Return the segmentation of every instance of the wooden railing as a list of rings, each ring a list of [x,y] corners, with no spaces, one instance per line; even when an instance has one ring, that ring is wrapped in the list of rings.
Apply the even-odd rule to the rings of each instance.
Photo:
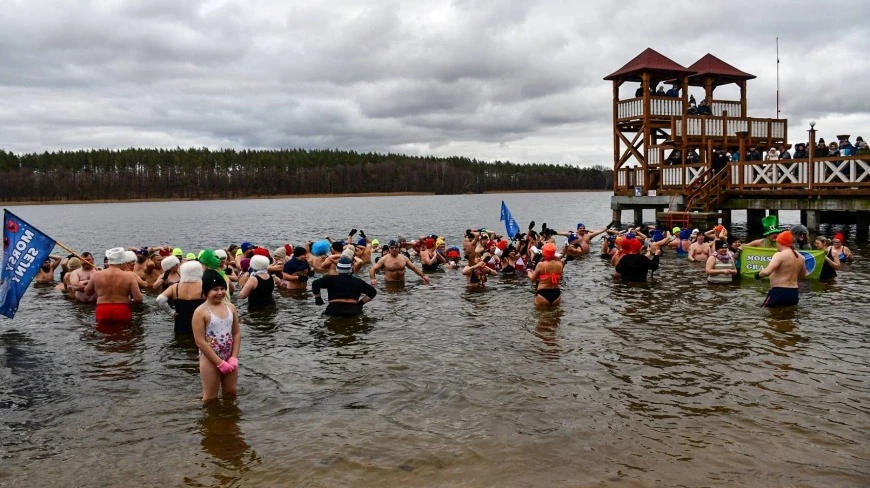
[[[682,98],[650,96],[650,115],[662,117],[679,116],[683,115],[685,112]],[[630,99],[619,101],[617,105],[617,119],[625,119],[640,118],[644,116],[643,105],[643,97],[638,97]]]
[[[667,165],[661,167],[662,178],[661,183],[663,189],[682,189],[687,188],[700,178],[707,167],[705,164],[695,163],[697,164],[691,164],[675,165],[671,166]]]
[[[634,167],[632,168],[622,168],[616,172],[616,177],[614,181],[614,190],[615,194],[620,194],[635,195],[635,187],[644,187],[645,175],[643,169],[639,167]]]
[[[836,189],[859,189],[870,190],[870,159],[857,159],[855,155],[845,157],[835,157],[815,158],[811,164],[808,159],[781,160],[768,162],[751,161],[731,163],[731,188],[742,190],[775,189],[802,189],[813,190]]]
[[[684,106],[682,97],[677,98],[672,97],[650,96],[650,115],[657,116],[681,116],[686,114],[688,107]],[[617,107],[617,119],[623,119],[640,118],[644,115],[643,110],[643,97],[637,97],[619,101]],[[725,111],[729,117],[740,118],[741,112],[741,105],[740,101],[723,100],[713,100],[710,105],[711,115],[721,117]]]
[[[726,110],[729,117],[740,117],[741,113],[741,103],[738,101],[714,100],[710,104],[712,115],[717,116],[721,116]]]
[[[638,118],[643,116],[643,99],[639,97],[617,102],[617,118],[621,119]]]
[[[750,118],[732,119],[728,118],[724,128],[727,132],[727,137],[737,137],[737,132],[748,131],[751,138],[783,140],[786,134],[787,119],[766,119]],[[719,137],[723,136],[723,119],[719,117],[690,115],[686,117],[686,134],[691,137],[702,136]],[[672,134],[676,137],[683,137],[682,118],[674,118],[672,128]]]

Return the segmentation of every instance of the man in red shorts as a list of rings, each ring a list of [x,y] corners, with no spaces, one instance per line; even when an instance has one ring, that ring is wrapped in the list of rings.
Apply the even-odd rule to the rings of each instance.
[[[140,303],[143,299],[136,277],[125,270],[126,255],[123,248],[114,248],[105,252],[109,267],[99,272],[94,274],[84,291],[88,294],[96,293],[97,298],[96,319],[98,326],[130,324],[132,317],[130,306],[131,302]]]

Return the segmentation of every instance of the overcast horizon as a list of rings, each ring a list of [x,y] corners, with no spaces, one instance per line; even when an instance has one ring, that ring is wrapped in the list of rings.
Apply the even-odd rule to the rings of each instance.
[[[779,40],[780,117],[789,119],[789,143],[806,141],[809,120],[815,120],[819,136],[829,141],[839,134],[870,137],[870,101],[862,87],[870,84],[870,67],[863,56],[870,51],[870,32],[856,2],[736,1],[709,6],[707,2],[560,2],[550,1],[358,2],[198,1],[159,0],[62,2],[3,0],[0,28],[0,149],[21,153],[79,149],[207,147],[213,149],[332,149],[428,156],[461,156],[480,160],[612,166],[612,83],[603,79],[649,47],[686,67],[708,53],[758,78],[748,81],[748,109],[750,117],[776,117],[776,36]],[[715,99],[739,99],[739,91],[734,86],[717,88]],[[621,98],[633,96],[636,82],[623,85]],[[689,90],[699,100],[704,90],[696,87]]]

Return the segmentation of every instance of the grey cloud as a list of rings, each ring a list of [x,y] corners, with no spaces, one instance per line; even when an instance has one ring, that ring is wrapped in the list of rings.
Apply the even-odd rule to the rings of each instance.
[[[870,45],[868,30],[857,14],[838,16],[835,26],[821,20],[816,2],[650,2],[458,1],[451,3],[365,2],[196,1],[140,0],[111,4],[82,1],[52,2],[6,2],[0,24],[0,147],[17,151],[135,146],[286,147],[337,148],[364,151],[398,151],[504,160],[611,164],[611,85],[601,79],[650,46],[686,66],[708,52],[759,78],[749,82],[750,116],[772,116],[775,110],[775,36],[780,36],[782,116],[790,119],[790,133],[798,135],[809,118],[823,121],[827,131],[847,130],[846,124],[870,123],[870,104],[865,96],[870,70],[862,60]],[[830,12],[854,11],[853,2],[837,1],[825,5]],[[626,85],[623,96],[635,89]]]

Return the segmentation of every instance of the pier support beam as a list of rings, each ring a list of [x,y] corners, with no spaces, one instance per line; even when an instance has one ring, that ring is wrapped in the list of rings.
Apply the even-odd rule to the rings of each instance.
[[[622,209],[620,208],[614,208],[612,211],[612,222],[616,223],[617,225],[621,223],[622,217]]]
[[[870,236],[870,212],[864,211],[858,211],[856,217],[856,230],[857,240],[860,242],[864,242],[868,241],[868,236]]]
[[[767,211],[767,215],[772,215],[777,217],[777,221],[779,222],[779,210],[777,209],[770,209]]]
[[[722,214],[721,221],[722,225],[730,232],[732,224],[732,211],[723,209],[718,211]]]
[[[765,217],[765,210],[761,209],[747,209],[747,229],[750,236],[756,235],[762,228],[761,220]]]
[[[811,234],[818,234],[819,229],[821,224],[821,211],[813,210],[802,210],[801,213],[801,223],[806,226],[810,233]]]
[[[637,226],[641,226],[643,223],[643,209],[641,208],[635,208],[634,210],[633,208],[634,220],[634,225]]]

